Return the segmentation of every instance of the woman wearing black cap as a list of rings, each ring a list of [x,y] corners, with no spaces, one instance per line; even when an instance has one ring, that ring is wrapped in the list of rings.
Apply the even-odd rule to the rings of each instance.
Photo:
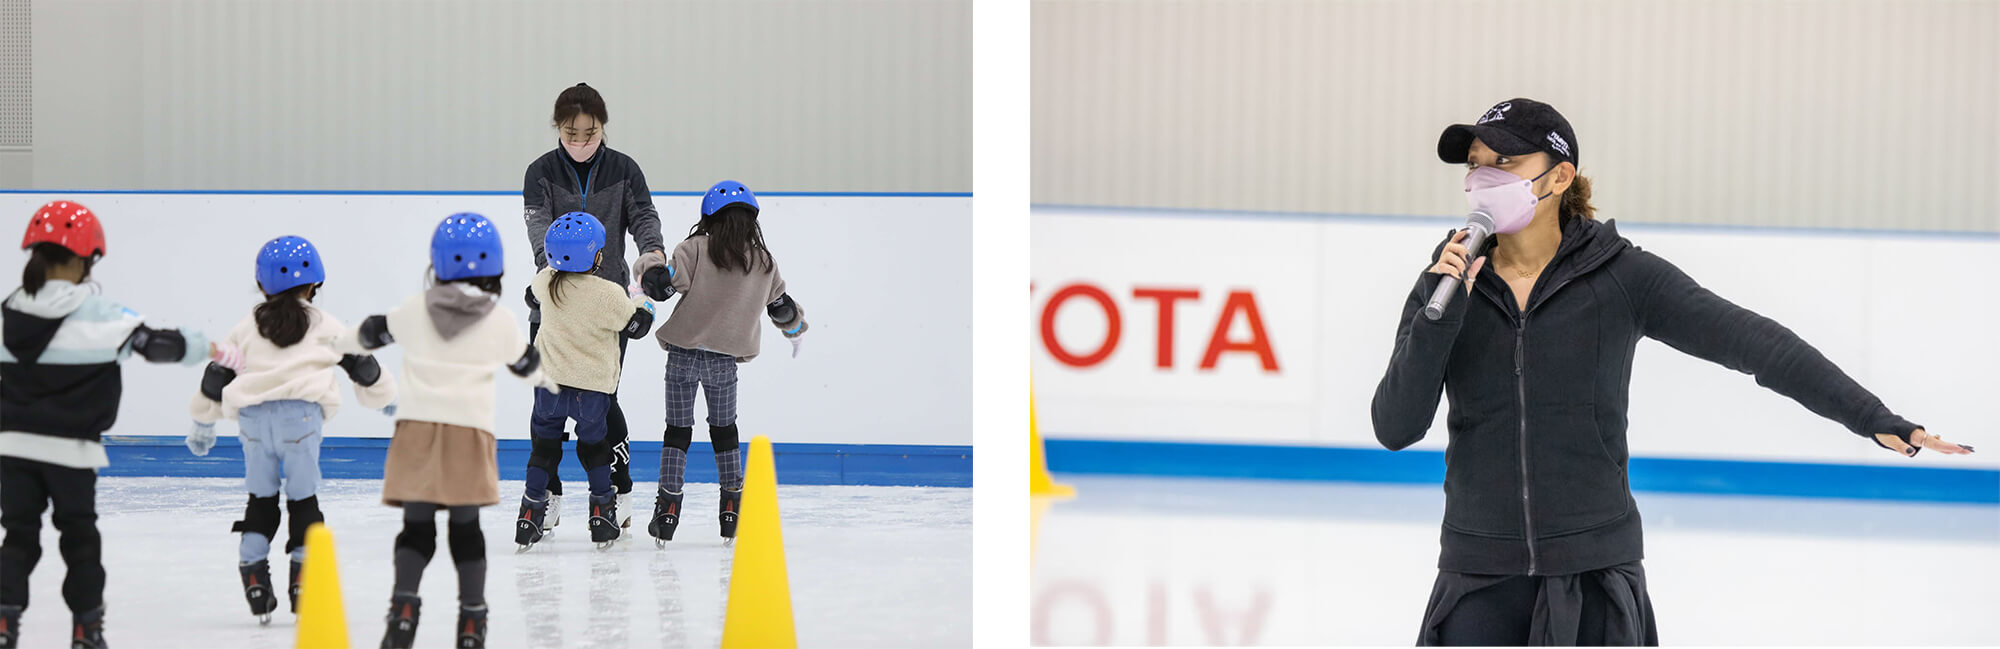
[[[586,212],[596,217],[605,227],[604,263],[594,273],[623,287],[631,283],[624,255],[624,238],[628,234],[643,254],[659,256],[665,264],[658,214],[642,171],[631,157],[604,145],[604,126],[609,117],[605,102],[596,90],[581,83],[563,90],[556,100],[551,122],[559,136],[559,146],[538,157],[526,170],[524,185],[524,215],[537,270],[547,267],[543,237],[556,217],[569,212]],[[608,413],[608,431],[602,446],[578,447],[578,459],[588,467],[609,462],[618,496],[615,510],[621,526],[629,526],[631,480],[629,467],[628,428],[615,392]],[[553,474],[562,456],[561,440],[535,438],[531,447],[530,466],[541,465]],[[560,521],[561,482],[550,481],[543,525],[552,529]],[[531,292],[526,297],[530,310],[530,341],[539,333],[540,310]],[[621,364],[627,339],[619,337]]]
[[[1973,449],[1945,441],[1895,414],[1806,342],[1779,324],[1710,293],[1673,265],[1618,236],[1614,222],[1595,222],[1588,181],[1577,174],[1577,140],[1565,119],[1546,103],[1517,98],[1494,106],[1476,124],[1447,127],[1438,145],[1444,162],[1468,165],[1468,200],[1494,218],[1496,236],[1486,257],[1466,251],[1461,230],[1440,244],[1405,304],[1391,361],[1374,397],[1371,416],[1379,443],[1395,451],[1424,438],[1442,393],[1449,399],[1446,492],[1439,571],[1420,631],[1419,645],[1658,645],[1658,636],[1645,583],[1640,517],[1627,480],[1626,410],[1633,356],[1640,337],[1651,337],[1687,353],[1751,375],[1761,384],[1887,449],[1912,457],[1921,448],[1962,455]],[[1421,312],[1446,274],[1464,279],[1465,290],[1434,321]]]

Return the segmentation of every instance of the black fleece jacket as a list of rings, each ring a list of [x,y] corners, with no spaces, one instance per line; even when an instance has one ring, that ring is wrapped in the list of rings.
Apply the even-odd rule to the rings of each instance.
[[[1526,311],[1520,310],[1508,284],[1486,266],[1471,293],[1453,300],[1443,317],[1433,322],[1420,314],[1441,275],[1422,273],[1404,306],[1391,363],[1374,396],[1371,414],[1378,442],[1394,451],[1423,439],[1443,392],[1449,403],[1441,570],[1482,574],[1559,575],[1599,569],[1644,558],[1640,519],[1627,478],[1627,411],[1633,357],[1640,337],[1651,337],[1681,351],[1754,376],[1758,383],[1865,437],[1884,432],[1907,439],[1914,428],[1789,329],[1711,293],[1666,260],[1642,250],[1617,234],[1615,223],[1573,219],[1564,225],[1557,253],[1531,290]]]

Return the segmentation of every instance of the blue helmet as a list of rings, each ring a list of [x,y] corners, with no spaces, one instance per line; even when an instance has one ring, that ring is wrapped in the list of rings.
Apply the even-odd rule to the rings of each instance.
[[[492,222],[480,214],[465,212],[451,215],[441,222],[434,233],[430,248],[432,265],[438,281],[446,281],[502,275],[504,268],[501,236]]]
[[[262,246],[256,258],[256,278],[265,295],[275,295],[299,286],[324,283],[326,276],[320,256],[314,245],[302,237],[286,235],[273,239]]]
[[[570,212],[559,217],[551,223],[545,235],[544,247],[549,265],[560,271],[577,272],[588,272],[594,269],[596,262],[595,255],[605,244],[605,229],[597,218],[587,212]]]
[[[702,217],[711,216],[731,204],[743,204],[748,206],[754,217],[760,209],[755,195],[742,183],[731,180],[725,180],[714,185],[704,196],[702,204]]]

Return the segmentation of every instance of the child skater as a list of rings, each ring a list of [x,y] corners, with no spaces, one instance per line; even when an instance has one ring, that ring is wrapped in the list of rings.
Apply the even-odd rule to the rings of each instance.
[[[621,338],[640,339],[651,330],[655,306],[643,296],[628,296],[626,288],[594,274],[603,261],[606,232],[599,219],[585,212],[570,212],[559,217],[547,228],[544,245],[548,266],[533,278],[530,289],[541,306],[541,324],[535,345],[543,361],[543,372],[562,389],[557,395],[536,391],[530,431],[535,439],[560,442],[567,420],[576,420],[577,456],[586,467],[591,490],[589,530],[599,550],[609,548],[622,534],[612,477],[613,447],[607,436],[607,417],[620,376]],[[520,515],[516,522],[516,541],[524,552],[543,537],[548,488],[561,456],[534,454],[530,457]]]
[[[760,353],[756,314],[762,310],[791,343],[795,358],[807,326],[800,306],[788,295],[774,259],[765,246],[757,219],[760,210],[754,194],[739,182],[723,180],[704,194],[700,220],[676,247],[670,263],[655,253],[639,256],[633,273],[641,279],[641,289],[654,300],[664,300],[676,292],[684,295],[655,337],[668,353],[666,373],[666,427],[655,512],[647,529],[661,548],[671,539],[679,521],[687,451],[692,440],[694,392],[699,385],[706,397],[709,431],[720,480],[720,529],[724,539],[734,539],[741,499],[743,468],[736,417],[737,364],[749,362]]]
[[[503,267],[501,235],[487,218],[470,212],[449,216],[435,229],[430,248],[434,285],[385,315],[372,315],[334,345],[342,353],[365,353],[393,342],[404,346],[403,385],[395,431],[385,463],[383,502],[404,509],[404,526],[395,543],[393,593],[381,648],[399,649],[413,646],[420,612],[419,582],[437,547],[436,512],[448,509],[448,544],[458,576],[460,606],[455,639],[456,648],[484,647],[488,615],[484,594],[486,567],[484,538],[478,524],[478,507],[499,504],[494,425],[494,372],[503,367],[530,383],[555,393],[556,385],[541,374],[537,351],[528,344],[512,313],[498,307]]]
[[[249,497],[244,518],[232,528],[242,534],[239,550],[239,572],[252,613],[266,625],[277,605],[269,563],[270,546],[279,528],[281,474],[290,521],[286,550],[289,557],[289,602],[296,614],[306,531],[310,524],[324,520],[316,499],[322,424],[341,407],[336,372],[345,371],[362,406],[394,415],[395,383],[371,355],[336,353],[331,344],[346,328],[340,321],[312,304],[327,275],[317,248],[304,238],[286,235],[265,243],[256,257],[255,278],[266,299],[232,329],[224,341],[244,350],[246,360],[241,373],[211,362],[189,407],[195,424],[186,441],[191,453],[204,457],[215,444],[215,421],[226,418],[239,419]]]
[[[100,436],[115,422],[122,388],[119,362],[135,354],[150,362],[195,365],[206,359],[240,369],[242,353],[225,344],[212,344],[198,332],[149,327],[143,317],[84,286],[93,266],[105,256],[106,236],[96,215],[80,204],[56,200],[41,207],[31,219],[21,247],[31,255],[22,273],[22,286],[0,304],[0,330],[4,330],[4,347],[0,347],[0,523],[4,523],[5,539],[0,545],[0,649],[19,647],[19,619],[29,603],[29,577],[42,554],[40,536],[42,512],[51,506],[67,572],[61,592],[73,615],[72,648],[106,647],[103,632],[105,574],[95,510],[96,469],[110,464]]]

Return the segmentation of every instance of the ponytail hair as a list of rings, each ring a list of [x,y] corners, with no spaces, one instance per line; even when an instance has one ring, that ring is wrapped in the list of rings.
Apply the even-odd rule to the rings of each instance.
[[[30,296],[36,295],[46,284],[49,272],[56,267],[68,264],[81,257],[58,244],[45,242],[32,245],[29,259],[23,270],[22,279],[22,290]],[[83,258],[84,276],[88,277],[91,263],[88,258]]]
[[[1573,178],[1571,186],[1562,194],[1559,206],[1559,222],[1565,223],[1574,218],[1582,218],[1586,220],[1595,220],[1595,207],[1591,204],[1592,188],[1590,180],[1579,173]]]
[[[301,341],[311,328],[311,315],[302,301],[307,299],[307,293],[314,290],[320,284],[308,284],[294,287],[285,291],[267,296],[266,300],[252,311],[260,335],[280,348],[288,347]]]

